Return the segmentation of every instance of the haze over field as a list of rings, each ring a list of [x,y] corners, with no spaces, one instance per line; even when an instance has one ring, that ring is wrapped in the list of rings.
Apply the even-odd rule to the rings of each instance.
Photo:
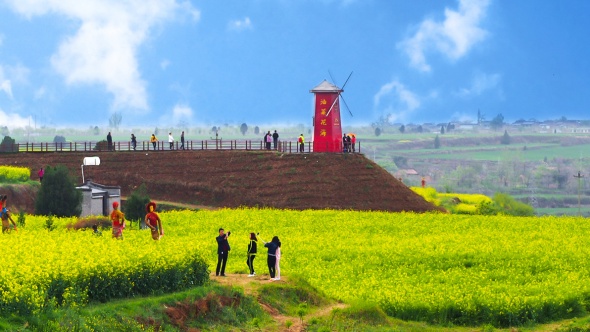
[[[0,126],[18,126],[107,125],[110,114],[122,112],[122,126],[239,123],[311,123],[312,97],[309,90],[333,74],[336,83],[342,85],[350,72],[354,71],[344,95],[355,117],[342,112],[344,125],[370,123],[385,115],[392,122],[432,122],[456,120],[475,120],[478,108],[490,119],[500,112],[509,121],[521,118],[582,118],[586,116],[590,101],[583,97],[590,88],[590,37],[586,32],[590,23],[580,14],[590,11],[590,2],[581,0],[551,1],[443,0],[413,1],[342,0],[226,0],[223,4],[213,1],[180,0],[0,0]]]

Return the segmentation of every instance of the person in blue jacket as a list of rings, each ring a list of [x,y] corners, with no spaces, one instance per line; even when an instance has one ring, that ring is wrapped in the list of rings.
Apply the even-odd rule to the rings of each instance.
[[[274,236],[271,241],[272,242],[265,242],[264,246],[268,248],[268,253],[267,262],[271,279],[271,280],[275,280],[276,268],[276,256],[277,248],[281,247],[281,242],[277,236]]]

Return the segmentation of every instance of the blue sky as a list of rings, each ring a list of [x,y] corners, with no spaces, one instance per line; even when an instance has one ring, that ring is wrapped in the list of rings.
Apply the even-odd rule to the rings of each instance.
[[[240,124],[311,124],[313,102],[310,90],[332,74],[337,85],[342,85],[350,72],[354,72],[343,94],[354,116],[342,109],[343,125],[369,124],[384,116],[391,122],[412,123],[475,120],[478,108],[489,120],[501,112],[507,120],[528,119],[589,118],[590,63],[590,22],[584,14],[590,12],[590,1],[580,0],[549,1],[447,0],[235,0],[213,1],[181,0],[0,0],[0,126],[23,127],[33,122],[38,126],[106,126],[112,113],[121,111],[123,127]]]

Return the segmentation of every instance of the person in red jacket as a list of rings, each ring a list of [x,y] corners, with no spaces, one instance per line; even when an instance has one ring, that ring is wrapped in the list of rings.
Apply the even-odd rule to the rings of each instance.
[[[162,226],[161,221],[157,213],[155,212],[156,208],[156,202],[151,202],[146,205],[147,213],[145,219],[146,224],[151,230],[151,235],[154,240],[159,240],[164,234]]]
[[[123,239],[123,234],[122,232],[125,227],[124,218],[124,213],[122,213],[119,209],[119,203],[115,201],[112,205],[113,206],[113,210],[111,213],[110,218],[112,222],[112,237],[118,239]]]

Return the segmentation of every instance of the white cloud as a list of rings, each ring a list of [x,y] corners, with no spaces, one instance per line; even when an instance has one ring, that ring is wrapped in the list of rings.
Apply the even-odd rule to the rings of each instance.
[[[6,78],[4,73],[4,69],[1,65],[0,68],[0,92],[4,92],[11,99],[13,98],[12,89],[12,85],[10,80]]]
[[[79,24],[79,28],[75,34],[64,39],[51,60],[54,69],[63,76],[68,84],[100,84],[105,86],[108,91],[114,95],[113,108],[118,109],[123,108],[148,109],[146,85],[139,71],[137,55],[138,49],[149,37],[154,26],[174,19],[181,14],[188,14],[192,19],[199,20],[200,12],[192,7],[189,1],[179,3],[175,0],[86,0],[82,2],[75,0],[6,0],[13,10],[29,18],[49,14],[61,15]]]
[[[172,111],[172,118],[173,124],[176,124],[180,122],[187,122],[191,120],[193,115],[193,111],[191,107],[187,105],[180,104],[176,104],[178,105],[175,105]]]
[[[229,22],[228,27],[231,30],[237,31],[241,31],[249,29],[252,29],[252,25],[251,21],[249,17],[245,17],[244,19],[240,20],[234,20]]]
[[[486,91],[493,89],[497,87],[501,81],[501,74],[489,74],[479,73],[474,76],[470,87],[460,89],[457,95],[464,97],[476,96],[480,95]]]
[[[383,114],[388,114],[390,123],[405,119],[410,114],[420,107],[421,103],[420,98],[414,93],[405,87],[403,84],[396,80],[393,81],[382,86],[378,92],[374,95],[374,106]]]
[[[16,113],[7,113],[0,109],[0,123],[1,123],[11,129],[14,128],[22,128],[28,126],[32,121],[31,117],[23,117]]]
[[[409,57],[412,66],[422,71],[428,72],[432,69],[426,60],[426,53],[430,51],[440,52],[451,60],[456,60],[466,55],[475,44],[485,39],[488,33],[479,26],[486,13],[490,0],[459,0],[459,7],[457,11],[445,8],[445,19],[441,22],[437,22],[431,19],[426,19],[421,23],[413,36],[399,43],[398,48],[402,49]]]

